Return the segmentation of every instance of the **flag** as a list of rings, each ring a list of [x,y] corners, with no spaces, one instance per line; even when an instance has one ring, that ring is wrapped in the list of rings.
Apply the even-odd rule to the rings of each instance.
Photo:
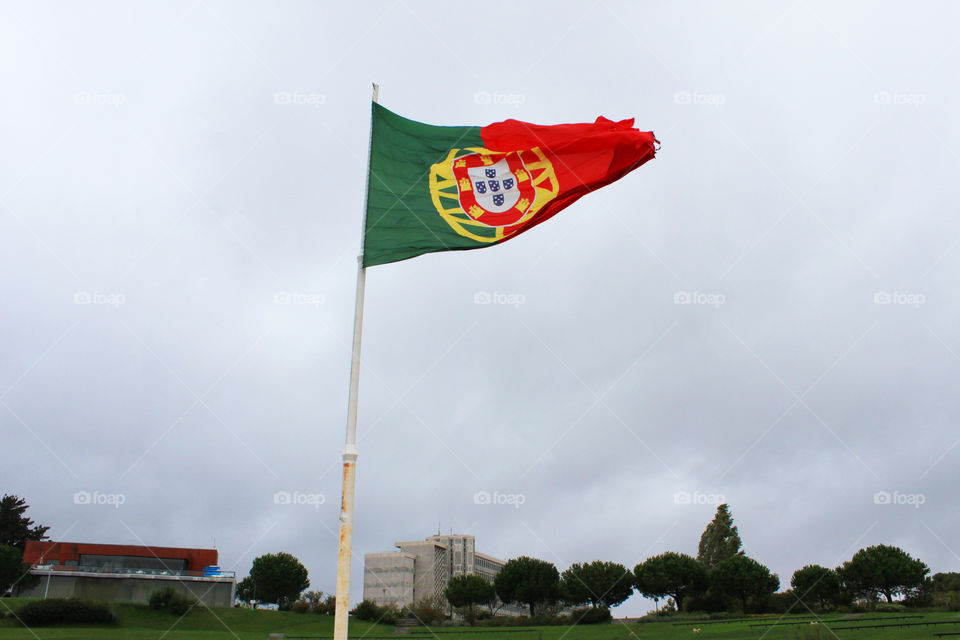
[[[370,159],[363,256],[364,267],[404,260],[429,252],[476,249],[504,242],[547,220],[583,196],[618,179],[654,157],[656,141],[652,132],[642,132],[633,127],[633,119],[615,122],[599,116],[594,123],[540,126],[511,119],[481,127],[436,126],[408,120],[373,102]]]

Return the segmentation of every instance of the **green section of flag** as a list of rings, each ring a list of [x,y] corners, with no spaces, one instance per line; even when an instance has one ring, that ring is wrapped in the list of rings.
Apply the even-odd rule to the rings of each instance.
[[[491,245],[459,235],[440,215],[431,200],[429,185],[430,167],[447,157],[451,149],[483,146],[480,127],[433,126],[405,119],[374,103],[373,108],[369,174],[363,260],[364,267],[407,259],[429,252],[470,249]]]

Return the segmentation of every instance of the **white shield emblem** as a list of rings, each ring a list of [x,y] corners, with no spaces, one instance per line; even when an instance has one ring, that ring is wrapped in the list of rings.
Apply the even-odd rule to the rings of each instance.
[[[521,196],[516,177],[511,171],[506,158],[491,165],[472,167],[468,168],[467,173],[472,185],[477,204],[487,211],[494,213],[502,213],[514,207]]]

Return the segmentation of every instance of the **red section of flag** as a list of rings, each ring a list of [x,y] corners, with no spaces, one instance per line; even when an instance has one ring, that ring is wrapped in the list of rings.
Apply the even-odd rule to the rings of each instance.
[[[497,151],[510,151],[540,147],[552,164],[559,184],[560,193],[518,231],[524,231],[548,219],[583,196],[616,180],[654,158],[657,143],[652,132],[641,132],[633,127],[634,119],[615,122],[601,116],[593,123],[550,125],[537,125],[510,119],[483,127],[480,132],[486,149]]]

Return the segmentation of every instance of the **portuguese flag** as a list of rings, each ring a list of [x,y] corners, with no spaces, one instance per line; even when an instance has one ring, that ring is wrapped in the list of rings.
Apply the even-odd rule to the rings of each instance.
[[[510,119],[482,127],[435,126],[408,120],[373,102],[370,160],[363,260],[365,267],[408,259],[425,253],[482,248],[505,241],[547,220],[584,195],[618,179],[654,157],[656,141],[652,132],[642,132],[633,127],[633,119],[615,122],[599,116],[594,123],[542,126]]]

